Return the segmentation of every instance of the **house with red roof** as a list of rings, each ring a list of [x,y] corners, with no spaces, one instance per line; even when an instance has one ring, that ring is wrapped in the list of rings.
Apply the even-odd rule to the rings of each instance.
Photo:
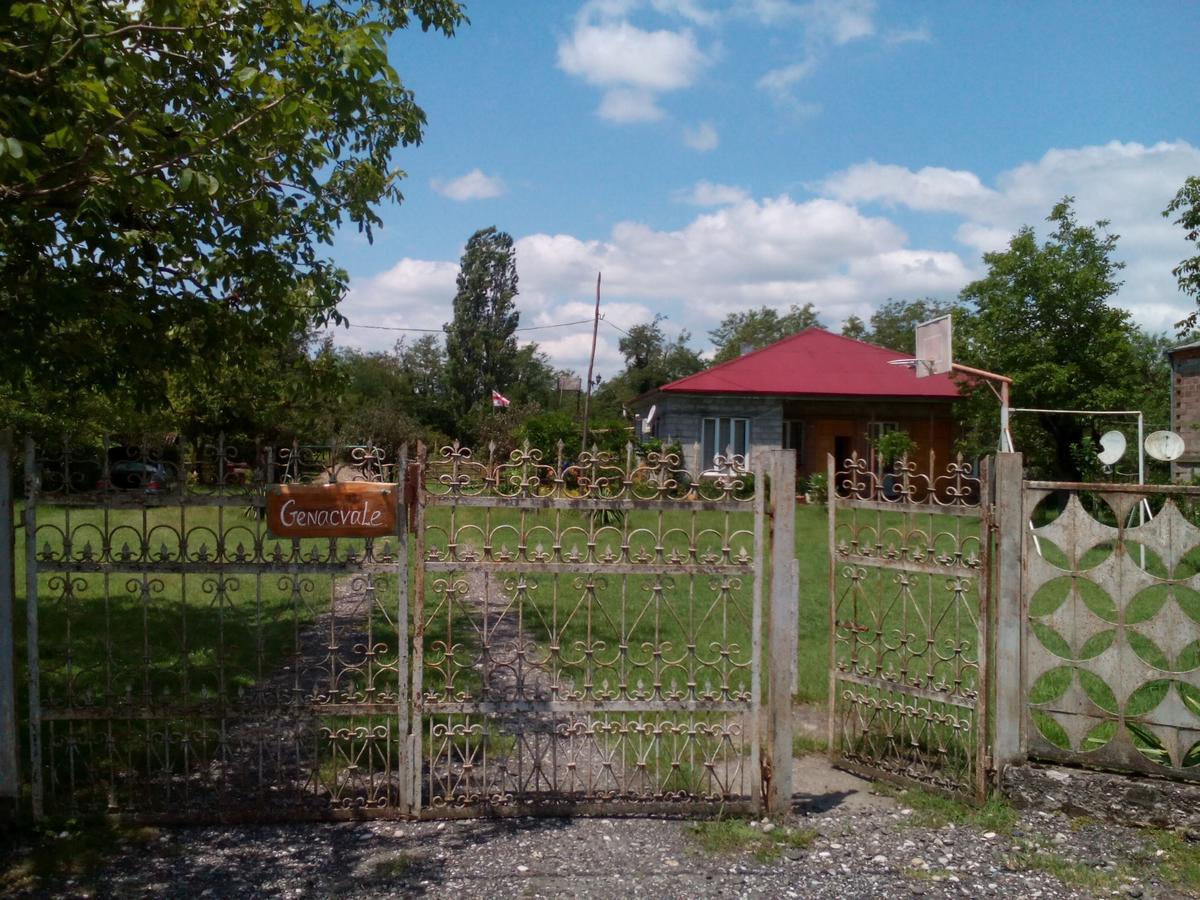
[[[961,392],[950,374],[917,377],[914,367],[892,364],[906,354],[813,327],[690,376],[674,381],[633,401],[632,412],[650,424],[642,430],[667,442],[680,442],[690,463],[711,470],[714,457],[729,450],[746,457],[749,466],[760,449],[796,448],[799,474],[825,472],[827,453],[842,461],[855,452],[870,459],[875,439],[891,431],[905,431],[915,441],[917,458],[925,459],[932,449],[939,467],[950,458],[957,433],[953,407]]]

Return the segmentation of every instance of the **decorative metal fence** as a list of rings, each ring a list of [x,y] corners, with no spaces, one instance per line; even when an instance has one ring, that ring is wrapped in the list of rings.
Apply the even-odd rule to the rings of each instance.
[[[1024,750],[1038,758],[1200,781],[1200,527],[1200,489],[1175,486],[1074,485],[1031,482],[1025,484],[1023,518],[1029,525],[1024,536],[1022,591],[1024,662],[1022,683]]]
[[[453,446],[424,457],[417,516],[413,731],[423,751],[421,802],[436,812],[647,811],[756,808],[759,801],[759,728],[764,542],[764,486],[735,457],[718,463],[719,471],[702,476],[682,470],[678,455],[651,451],[642,457],[590,451],[568,461],[561,446],[555,459],[527,446],[504,458]]]
[[[981,800],[986,787],[989,508],[986,477],[981,479],[961,457],[942,471],[918,471],[916,462],[902,461],[885,474],[857,455],[839,464],[829,457],[830,647],[829,735],[832,756],[843,766],[875,777],[908,782]]]
[[[27,444],[25,506],[29,739],[34,815],[109,813],[164,820],[333,816],[402,809],[406,720],[407,672],[405,534],[389,540],[279,540],[269,536],[262,518],[266,486],[279,482],[392,479],[406,464],[371,447],[328,445],[305,447],[180,447],[168,438],[157,443],[39,451]]]
[[[784,564],[772,574],[777,665],[764,673],[764,583],[769,565],[766,479],[732,457],[705,474],[684,472],[677,455],[591,452],[549,460],[528,447],[480,458],[458,445],[410,459],[365,446],[179,447],[169,437],[158,442],[26,450],[23,512],[29,779],[34,815],[108,813],[149,821],[326,818],[532,812],[696,812],[779,807],[790,798],[790,770],[773,782],[762,738],[790,756],[790,695],[780,688],[768,722],[763,684],[788,685],[795,648],[795,584],[789,581],[793,466],[789,450],[763,454],[779,463],[774,538]],[[347,482],[394,484],[398,529],[388,538],[278,538],[263,519],[273,485]]]

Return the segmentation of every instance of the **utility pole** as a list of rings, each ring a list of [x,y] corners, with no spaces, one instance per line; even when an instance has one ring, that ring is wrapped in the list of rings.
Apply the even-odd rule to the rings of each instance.
[[[588,441],[589,431],[590,401],[593,385],[593,374],[598,328],[600,317],[600,303],[601,273],[598,271],[596,286],[596,299],[591,350],[587,380],[587,387],[584,406],[581,452],[586,452]]]

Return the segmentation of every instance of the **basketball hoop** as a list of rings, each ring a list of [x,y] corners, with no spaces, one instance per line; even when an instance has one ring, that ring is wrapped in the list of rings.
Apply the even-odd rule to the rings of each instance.
[[[924,367],[931,372],[934,364],[932,360],[915,358],[892,360],[888,362],[889,365],[906,367],[918,370],[918,377],[920,377],[920,367]]]

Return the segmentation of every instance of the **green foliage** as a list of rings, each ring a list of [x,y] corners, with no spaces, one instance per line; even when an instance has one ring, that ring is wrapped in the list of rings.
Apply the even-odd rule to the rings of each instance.
[[[336,306],[346,291],[346,275],[319,252],[346,218],[370,236],[379,202],[400,202],[400,173],[390,162],[397,148],[421,141],[425,115],[388,61],[387,36],[414,23],[450,36],[466,17],[454,0],[366,0],[351,4],[256,0],[230,4],[193,0],[150,0],[137,4],[75,0],[0,5],[0,220],[0,297],[10,352],[0,356],[0,374],[11,412],[27,414],[47,403],[62,426],[91,413],[97,399],[141,410],[169,408],[171,390],[163,371],[203,388],[186,414],[208,417],[235,380],[230,365],[257,375],[268,347],[287,351],[314,326],[343,321]]]
[[[1163,217],[1178,216],[1172,222],[1184,228],[1186,239],[1194,244],[1200,245],[1200,176],[1190,176],[1163,212]],[[1194,298],[1200,304],[1200,252],[1180,262],[1172,271],[1177,280],[1179,291]],[[1195,311],[1175,325],[1182,334],[1196,327],[1200,313]]]
[[[445,357],[437,337],[429,334],[410,344],[401,339],[391,353],[366,353],[355,350],[340,350],[336,354],[342,385],[339,393],[326,398],[313,412],[313,433],[320,435],[340,435],[350,441],[372,441],[392,452],[402,445],[420,440],[430,444],[447,442],[446,433],[452,425],[452,416],[445,398]]]
[[[521,440],[542,451],[544,460],[552,460],[557,458],[559,442],[563,444],[565,454],[573,455],[577,452],[581,434],[581,426],[570,414],[559,411],[550,411],[527,419],[520,428],[518,436]]]
[[[982,806],[977,807],[944,795],[914,788],[901,790],[879,785],[880,792],[894,795],[903,805],[912,810],[912,815],[905,819],[906,825],[930,828],[940,828],[948,824],[973,827],[981,831],[1011,832],[1018,820],[1020,814],[1002,797],[993,793]]]
[[[875,450],[884,466],[888,466],[910,453],[916,448],[916,443],[907,432],[897,430],[882,434],[874,443]]]
[[[517,372],[518,350],[515,332],[520,319],[515,303],[518,281],[513,240],[508,234],[490,227],[475,232],[467,242],[461,261],[453,307],[453,320],[445,325],[447,361],[447,385],[460,411],[459,430],[465,432],[469,423],[482,418],[476,407],[486,404],[490,409],[492,389],[505,393],[511,389]]]
[[[634,325],[619,342],[619,348],[625,360],[625,370],[603,385],[593,397],[593,408],[615,415],[628,400],[668,383],[700,371],[705,366],[698,354],[687,346],[691,336],[685,329],[672,341],[668,341],[660,323],[665,319],[662,315],[656,315],[653,322]]]
[[[818,835],[818,830],[810,828],[796,828],[785,825],[775,825],[768,831],[763,831],[763,825],[756,821],[739,818],[719,818],[694,823],[688,826],[688,834],[708,854],[726,854],[749,853],[762,863],[777,859],[786,848],[799,849],[810,847]]]
[[[768,306],[727,314],[718,327],[708,333],[717,351],[712,362],[719,363],[733,359],[742,354],[747,346],[756,350],[810,327],[819,327],[821,323],[812,302],[800,307],[794,304],[783,315]]]
[[[827,473],[815,473],[809,477],[806,488],[806,494],[810,496],[811,500],[824,506],[828,501],[828,477]]]
[[[603,450],[617,455],[620,459],[624,460],[628,444],[633,440],[630,423],[620,417],[596,418],[591,424],[589,430],[589,442]]]
[[[1055,206],[1048,218],[1054,229],[1040,246],[1031,227],[1021,228],[1005,250],[984,254],[989,274],[963,288],[962,299],[975,305],[975,313],[956,322],[955,359],[1012,378],[1013,406],[1058,409],[1144,409],[1151,421],[1165,421],[1168,375],[1161,353],[1163,342],[1140,331],[1126,312],[1107,303],[1120,285],[1118,275],[1124,264],[1114,259],[1117,237],[1106,232],[1106,221],[1083,227],[1076,222],[1069,197]],[[1073,447],[1098,438],[1096,427],[1079,416],[1057,414],[1018,415],[1012,420],[1015,443],[1026,455],[1027,468],[1036,476],[1075,480],[1081,475]],[[981,388],[960,410],[974,437],[973,452],[996,446],[998,418],[992,393]]]
[[[843,336],[859,340],[867,340],[869,333],[866,324],[858,316],[852,315],[847,318],[843,324],[841,332]]]
[[[860,339],[887,348],[909,354],[915,354],[915,327],[921,323],[949,314],[954,316],[956,326],[966,311],[959,303],[938,301],[929,298],[910,301],[889,299],[872,314],[869,328]]]

